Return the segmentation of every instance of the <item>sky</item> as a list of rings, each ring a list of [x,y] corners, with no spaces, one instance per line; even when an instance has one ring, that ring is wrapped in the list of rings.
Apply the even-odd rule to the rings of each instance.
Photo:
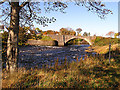
[[[34,22],[34,26],[39,28],[43,30],[43,31],[50,30],[58,31],[62,28],[66,28],[69,27],[73,29],[74,30],[78,29],[76,28],[81,28],[82,30],[82,35],[85,32],[90,32],[92,36],[93,35],[95,34],[101,36],[106,36],[106,34],[110,31],[118,32],[118,4],[117,0],[115,1],[117,2],[102,2],[105,4],[106,8],[111,10],[114,13],[112,14],[107,15],[105,19],[101,19],[96,15],[98,14],[88,11],[87,10],[85,7],[73,5],[75,4],[72,2],[67,6],[69,7],[65,9],[66,14],[59,12],[55,12],[51,11],[50,13],[45,13],[45,9],[44,11],[43,9],[40,15],[41,16],[45,16],[50,17],[48,18],[54,17],[56,18],[56,22],[48,24],[48,27],[44,27],[35,23]]]

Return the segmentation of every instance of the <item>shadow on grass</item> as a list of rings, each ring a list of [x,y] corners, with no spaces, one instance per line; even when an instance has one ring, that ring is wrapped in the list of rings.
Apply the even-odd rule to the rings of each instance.
[[[117,47],[115,50],[110,51],[111,56],[110,54],[111,58],[114,58],[116,63],[120,63],[120,51]],[[105,58],[108,59],[109,56],[109,52],[108,52],[105,54]]]

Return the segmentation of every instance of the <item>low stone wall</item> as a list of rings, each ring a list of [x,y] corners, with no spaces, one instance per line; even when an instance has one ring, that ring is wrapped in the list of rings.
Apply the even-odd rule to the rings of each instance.
[[[49,41],[37,40],[29,40],[26,42],[30,45],[35,45],[48,46],[57,46],[58,44],[58,42],[53,40],[54,41]]]

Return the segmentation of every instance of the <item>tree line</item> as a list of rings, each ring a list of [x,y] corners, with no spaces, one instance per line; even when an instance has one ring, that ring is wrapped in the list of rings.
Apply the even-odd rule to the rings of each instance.
[[[72,35],[76,36],[74,35],[81,36],[90,36],[90,32],[85,32],[82,34],[81,35],[82,29],[81,28],[77,28],[76,31],[71,28],[67,27],[69,28],[62,28],[58,31],[50,30],[44,31],[37,27],[38,28],[34,28],[34,30],[30,29],[30,27],[19,27],[18,40],[18,45],[25,45],[28,39],[32,39],[39,40],[43,38],[41,37],[48,34],[57,35]],[[2,36],[3,41],[2,39],[4,45],[6,42],[7,44],[8,32],[5,31],[2,35]],[[116,33],[111,31],[109,32],[105,35],[109,35],[109,37],[112,33],[112,37],[113,35],[116,39],[118,35],[119,37],[119,33]],[[8,28],[7,28],[8,30],[10,29]]]

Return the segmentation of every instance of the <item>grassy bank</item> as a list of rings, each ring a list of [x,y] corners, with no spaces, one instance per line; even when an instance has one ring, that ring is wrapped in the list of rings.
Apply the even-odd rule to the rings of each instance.
[[[99,54],[104,54],[108,53],[109,49],[109,43],[111,43],[111,51],[113,51],[117,48],[120,49],[120,39],[118,38],[110,38],[100,37],[96,37],[96,38],[92,47],[93,51]],[[90,46],[90,48],[91,48],[91,47]]]
[[[109,49],[109,45],[104,45],[106,46],[96,46],[92,47],[93,51],[99,54],[104,54],[108,53]],[[111,46],[111,51],[115,51],[117,47],[119,50],[120,48],[119,44],[114,44],[112,45]]]
[[[113,46],[113,44],[120,44],[120,38],[109,38],[101,37],[97,36],[94,42],[94,46],[104,46],[109,44],[110,42]]]
[[[85,60],[82,60],[82,57],[79,61],[76,57],[76,63],[74,60],[72,63],[68,63],[65,57],[64,62],[61,62],[61,65],[58,65],[58,60],[60,59],[57,59],[54,66],[50,66],[48,69],[48,65],[44,66],[42,69],[38,69],[36,68],[35,70],[31,69],[32,70],[25,70],[23,67],[17,74],[17,72],[10,76],[9,78],[9,74],[5,71],[3,71],[2,80],[2,87],[5,88],[120,88],[120,54],[119,56],[120,50],[117,48],[116,48],[113,53],[111,59],[111,64],[109,64],[109,59],[108,61],[107,53],[103,55],[102,54],[94,56],[89,56],[91,57],[86,56]]]

